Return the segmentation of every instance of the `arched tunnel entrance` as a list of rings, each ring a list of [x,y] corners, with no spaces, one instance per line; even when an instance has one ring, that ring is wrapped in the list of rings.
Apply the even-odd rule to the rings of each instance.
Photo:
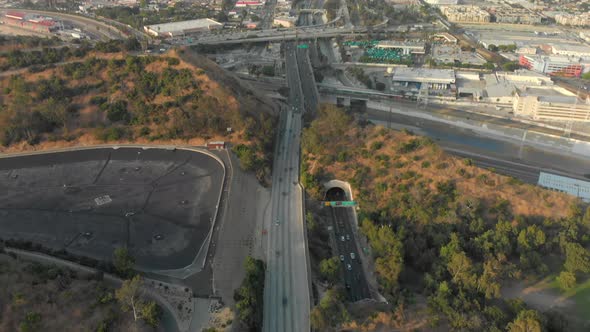
[[[348,201],[347,196],[343,188],[337,187],[332,187],[326,191],[325,198],[326,201]]]

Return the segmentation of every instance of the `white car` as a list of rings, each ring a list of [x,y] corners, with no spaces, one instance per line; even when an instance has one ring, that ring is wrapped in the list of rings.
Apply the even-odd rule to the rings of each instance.
[[[355,254],[354,253],[350,253],[351,260],[352,258],[354,261],[355,257]]]
[[[344,261],[344,255],[340,255],[340,260],[343,261]]]
[[[341,236],[341,241],[344,242],[345,241],[345,237],[343,236]]]
[[[347,264],[347,270],[350,270],[348,271],[352,270],[352,266],[349,264]]]

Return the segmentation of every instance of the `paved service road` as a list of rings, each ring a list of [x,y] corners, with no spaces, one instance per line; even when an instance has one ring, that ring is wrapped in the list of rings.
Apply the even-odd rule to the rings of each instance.
[[[351,224],[353,222],[352,213],[354,213],[351,207],[330,207],[336,239],[338,252],[343,270],[345,284],[349,299],[354,302],[367,298],[372,298],[364,275],[360,257]]]
[[[273,184],[271,198],[271,220],[268,226],[267,269],[265,284],[264,313],[264,331],[298,332],[310,330],[309,317],[310,308],[308,272],[306,255],[307,247],[305,242],[302,203],[303,195],[298,181],[300,137],[302,124],[303,94],[301,90],[294,45],[289,45],[286,50],[287,78],[291,89],[289,101],[291,106],[281,114],[278,145],[276,150],[273,168]]]

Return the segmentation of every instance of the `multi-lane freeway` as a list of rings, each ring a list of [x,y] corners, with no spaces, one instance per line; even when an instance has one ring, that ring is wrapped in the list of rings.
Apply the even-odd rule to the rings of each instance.
[[[307,261],[307,248],[304,234],[303,211],[303,193],[298,181],[300,138],[304,108],[304,96],[301,86],[296,56],[295,45],[290,44],[286,48],[287,79],[290,87],[289,107],[281,113],[281,125],[279,129],[279,138],[273,170],[273,185],[271,199],[271,220],[268,226],[267,269],[265,284],[264,311],[264,331],[272,332],[279,331],[292,332],[309,331],[310,327],[309,319],[310,307],[308,266]]]
[[[349,207],[330,207],[331,211],[336,240],[337,252],[342,265],[345,285],[349,299],[353,302],[372,297],[370,293],[364,274],[361,262],[358,248],[352,228],[351,223],[354,219],[351,213],[354,213],[353,208]]]

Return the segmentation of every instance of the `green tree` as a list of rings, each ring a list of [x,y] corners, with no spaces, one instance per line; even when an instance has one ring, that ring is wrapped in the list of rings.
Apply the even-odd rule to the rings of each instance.
[[[159,323],[161,317],[162,311],[155,301],[147,301],[141,308],[140,316],[147,324],[153,327],[158,327]]]
[[[319,267],[320,269],[320,274],[329,282],[333,284],[338,280],[340,268],[339,259],[338,257],[333,257],[331,258],[322,260]]]
[[[115,249],[114,254],[113,264],[117,273],[121,276],[125,277],[129,277],[133,273],[133,269],[135,264],[135,260],[133,256],[132,257],[127,248],[122,247]]]
[[[586,227],[590,227],[590,206],[588,206],[585,212],[582,220]]]
[[[132,310],[135,322],[136,321],[141,318],[141,313],[144,305],[141,296],[141,290],[143,283],[141,276],[137,275],[129,280],[125,280],[120,288],[115,291],[115,296],[121,305],[122,310],[125,312]]]
[[[584,74],[582,74],[581,78],[585,80],[590,80],[590,72]]]
[[[468,289],[473,288],[476,284],[476,276],[473,272],[473,266],[472,262],[462,250],[451,255],[447,264],[447,269],[451,276],[452,281],[456,284]]]
[[[308,229],[311,232],[315,232],[317,229],[318,225],[316,220],[313,215],[310,211],[307,211],[306,214],[306,218]]]
[[[556,279],[557,282],[559,286],[562,290],[569,290],[575,287],[576,283],[576,277],[574,273],[566,271],[562,271]]]
[[[38,331],[40,326],[41,318],[42,318],[40,313],[34,312],[28,312],[25,317],[24,321],[22,321],[19,325],[19,331],[22,332],[31,332]]]
[[[542,229],[540,229],[537,225],[533,225],[526,228],[520,231],[517,241],[520,252],[524,252],[530,250],[537,250],[540,246],[544,245],[546,240],[546,236]]]
[[[235,291],[234,296],[238,313],[238,317],[241,323],[251,330],[260,330],[262,325],[263,313],[263,299],[265,272],[265,266],[263,261],[247,256],[245,263],[246,275],[240,287]]]
[[[265,65],[267,66],[263,66],[261,71],[263,75],[268,76],[275,76],[275,67],[272,65]]]
[[[516,319],[507,325],[507,330],[510,332],[541,332],[542,330],[541,319],[537,311],[531,310],[521,310],[518,314]]]
[[[504,71],[511,71],[511,72],[521,67],[520,66],[517,62],[508,62],[504,64],[503,63],[502,67]]]
[[[331,289],[326,292],[318,305],[311,310],[310,317],[310,323],[313,329],[320,331],[325,331],[332,327],[335,327],[344,322],[350,320],[350,316],[342,302],[343,296],[338,289]]]
[[[573,273],[577,272],[590,273],[590,255],[587,249],[583,247],[578,243],[569,242],[565,246],[565,251],[566,257],[564,265],[565,270]]]

